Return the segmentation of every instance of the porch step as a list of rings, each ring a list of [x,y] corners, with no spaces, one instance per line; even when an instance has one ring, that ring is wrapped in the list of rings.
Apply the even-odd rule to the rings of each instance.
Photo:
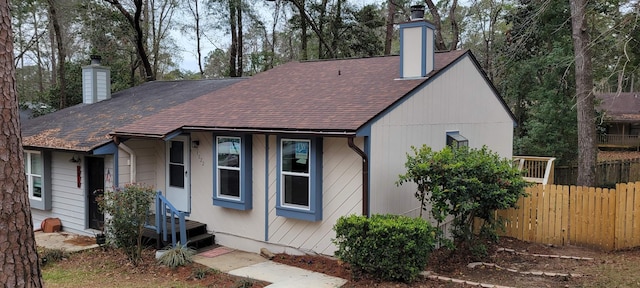
[[[187,246],[196,250],[215,245],[215,236],[207,232],[206,224],[190,220],[185,220],[186,230]],[[158,241],[158,236],[155,230],[147,228],[144,229],[143,234],[143,241],[149,245],[160,245],[159,249],[171,244],[171,234],[172,230],[171,225],[171,219],[168,219],[167,225],[168,237],[166,242],[161,239]],[[179,240],[180,236],[179,226],[177,222],[175,223],[176,237]]]

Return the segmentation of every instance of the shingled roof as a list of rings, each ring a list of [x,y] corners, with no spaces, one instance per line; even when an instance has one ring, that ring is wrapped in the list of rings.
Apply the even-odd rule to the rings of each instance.
[[[111,99],[92,104],[80,104],[45,115],[22,122],[21,127],[24,146],[29,147],[47,148],[87,152],[110,142],[111,138],[109,134],[117,128],[143,118],[150,116],[170,107],[178,105],[202,95],[230,85],[244,79],[242,78],[235,79],[209,80],[154,81],[121,91],[113,94]]]
[[[640,121],[640,92],[625,92],[623,93],[608,93],[596,94],[596,98],[600,100],[599,110],[604,112],[605,119],[609,121],[620,122],[636,122]]]
[[[268,131],[295,131],[305,133],[318,133],[353,134],[356,130],[427,80],[424,78],[399,80],[399,56],[304,62],[291,62],[254,76],[248,80],[202,96],[183,104],[117,129],[115,135],[125,136],[163,137],[181,129]],[[435,54],[435,69],[428,77],[434,76],[469,51],[453,51]]]

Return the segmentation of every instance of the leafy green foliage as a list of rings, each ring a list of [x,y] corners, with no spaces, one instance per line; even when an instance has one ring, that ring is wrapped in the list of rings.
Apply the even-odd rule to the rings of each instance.
[[[123,249],[132,262],[137,263],[141,258],[143,245],[142,240],[142,234],[148,211],[154,199],[155,193],[150,187],[139,184],[129,184],[122,189],[118,188],[113,191],[107,191],[101,199],[98,199],[100,210],[109,215],[106,218],[106,234],[108,238],[114,245]]]
[[[166,266],[173,268],[186,265],[193,262],[193,257],[195,254],[195,250],[189,248],[186,244],[182,244],[178,242],[175,246],[165,251],[162,255],[158,260],[158,262]]]
[[[495,223],[494,210],[514,207],[519,198],[526,195],[524,188],[529,185],[521,176],[520,171],[511,165],[511,160],[501,158],[497,153],[492,152],[486,147],[476,149],[467,147],[453,148],[448,146],[440,151],[434,151],[429,147],[425,145],[419,148],[412,147],[413,155],[407,154],[407,161],[405,165],[407,173],[398,177],[397,186],[409,182],[417,184],[416,198],[421,202],[421,208],[426,211],[431,204],[431,215],[438,223],[442,223],[448,215],[453,215],[453,235],[455,240],[464,242],[473,239],[473,222],[476,217],[484,220],[483,229],[489,234],[495,234]]]
[[[335,254],[338,258],[350,264],[355,273],[367,273],[386,280],[410,282],[416,278],[426,265],[428,256],[435,246],[436,229],[423,219],[396,215],[374,215],[370,218],[363,216],[352,215],[341,217],[333,228],[336,233],[336,238],[332,241],[339,247]]]

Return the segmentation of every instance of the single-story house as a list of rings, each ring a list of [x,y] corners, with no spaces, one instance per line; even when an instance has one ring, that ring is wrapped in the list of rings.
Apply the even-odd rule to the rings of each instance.
[[[640,92],[615,92],[611,93],[599,93],[595,95],[598,102],[597,110],[602,114],[602,123],[606,130],[599,138],[598,143],[599,147],[619,148],[635,148],[640,147]]]
[[[262,246],[278,252],[310,251],[332,255],[336,248],[331,241],[335,236],[332,227],[341,215],[388,213],[417,216],[420,208],[411,185],[395,186],[398,175],[405,172],[404,163],[411,146],[426,144],[436,149],[449,145],[487,146],[504,157],[511,158],[514,118],[470,51],[434,52],[434,26],[429,22],[418,20],[400,24],[401,51],[399,56],[300,62],[291,62],[160,111],[114,124],[106,143],[81,157],[83,165],[77,165],[88,182],[106,182],[108,172],[118,175],[120,184],[130,181],[151,184],[192,220],[205,223],[219,244],[256,253]],[[91,189],[79,181],[76,189],[74,169],[52,170],[49,181],[58,187],[50,196],[66,208],[58,211],[78,215],[77,231],[91,231],[89,221],[82,222]],[[68,168],[74,152],[55,152],[52,161]],[[95,161],[86,159],[100,158],[103,175],[92,172]],[[60,131],[41,128],[38,134],[53,138]],[[147,89],[153,82],[133,89],[142,94],[158,94]],[[95,103],[75,108],[74,113],[82,113]],[[64,179],[65,189],[55,181],[58,176]],[[70,112],[56,111],[61,119]],[[66,189],[79,190],[72,193],[62,192]],[[132,105],[119,107],[127,111]]]

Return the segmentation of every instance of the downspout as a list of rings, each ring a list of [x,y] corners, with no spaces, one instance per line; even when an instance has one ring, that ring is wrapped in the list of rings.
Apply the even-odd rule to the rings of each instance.
[[[361,150],[358,146],[355,145],[354,141],[354,137],[348,137],[348,146],[358,154],[362,157],[362,215],[368,217],[369,217],[369,209],[368,180],[369,176],[368,157],[365,152]]]
[[[122,148],[123,150],[129,154],[130,158],[130,183],[136,183],[136,155],[134,151],[131,148],[120,142],[119,144],[118,142],[118,147]]]

